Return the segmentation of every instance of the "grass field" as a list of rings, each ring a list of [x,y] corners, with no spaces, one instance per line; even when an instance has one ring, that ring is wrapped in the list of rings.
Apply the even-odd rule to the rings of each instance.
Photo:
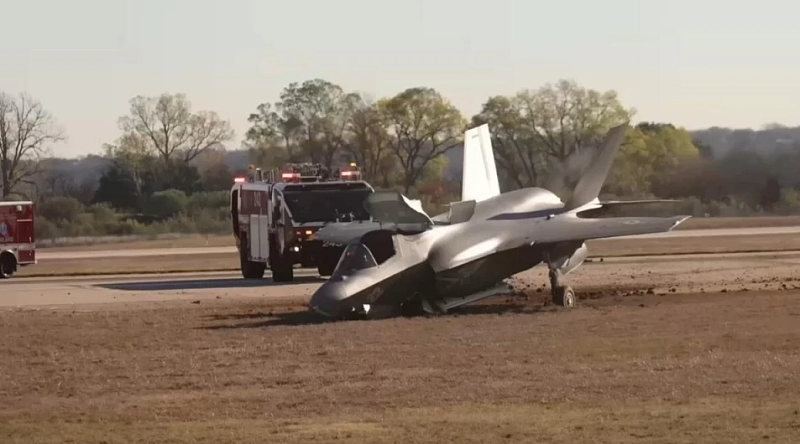
[[[106,274],[170,273],[178,272],[239,271],[238,257],[235,251],[230,253],[221,253],[190,255],[167,255],[136,257],[109,257],[105,258],[53,259],[41,260],[38,264],[20,269],[18,277]],[[638,255],[704,253],[716,253],[800,250],[800,236],[793,234],[775,234],[745,237],[724,237],[657,239],[633,239],[592,241],[588,243],[592,257],[608,257]]]
[[[185,303],[141,304],[122,310],[92,311],[17,310],[0,312],[3,357],[0,364],[0,443],[55,443],[332,443],[447,442],[470,443],[681,443],[704,444],[762,442],[796,444],[800,433],[800,294],[796,291],[763,293],[690,294],[596,299],[568,312],[553,309],[533,294],[528,301],[521,298],[485,304],[452,316],[365,322],[320,323],[291,300],[248,302],[212,301],[197,305]]]
[[[235,246],[235,241],[232,235],[198,235],[172,236],[167,239],[144,240],[140,239],[122,242],[112,237],[96,238],[83,238],[79,240],[72,240],[68,246],[57,246],[39,247],[48,251],[80,251],[105,250],[121,248],[133,249],[174,248],[209,247]],[[692,218],[677,227],[676,230],[695,229],[738,228],[800,226],[800,216],[789,216],[785,217],[751,217],[729,218]],[[69,242],[65,238],[61,243]]]

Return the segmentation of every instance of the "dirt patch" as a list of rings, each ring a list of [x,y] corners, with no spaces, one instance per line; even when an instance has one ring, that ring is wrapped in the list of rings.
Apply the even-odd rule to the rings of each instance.
[[[221,301],[150,303],[119,311],[19,310],[0,312],[0,442],[250,443],[263,442],[484,442],[768,442],[795,443],[800,431],[800,291],[649,295],[634,287],[594,288],[598,295],[572,310],[547,309],[540,291],[483,305],[499,307],[492,311],[462,310],[452,316],[327,323],[306,312],[303,299],[235,302]]]

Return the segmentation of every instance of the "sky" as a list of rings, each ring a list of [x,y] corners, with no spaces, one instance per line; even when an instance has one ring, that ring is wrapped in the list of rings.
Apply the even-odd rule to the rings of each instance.
[[[248,127],[247,117],[260,103],[276,101],[281,90],[290,83],[319,78],[380,98],[417,86],[435,87],[469,117],[478,112],[487,98],[570,78],[585,88],[617,91],[624,105],[638,110],[634,121],[662,121],[693,129],[717,126],[758,128],[767,123],[800,124],[800,58],[795,54],[800,37],[800,3],[788,0],[724,0],[600,0],[491,0],[311,0],[278,2],[270,0],[30,0],[0,2],[0,91],[13,94],[26,92],[41,102],[65,130],[68,140],[52,149],[61,158],[101,152],[102,143],[113,143],[119,136],[118,117],[127,114],[131,97],[185,92],[196,111],[212,110],[231,122],[237,137],[228,147],[237,148]]]

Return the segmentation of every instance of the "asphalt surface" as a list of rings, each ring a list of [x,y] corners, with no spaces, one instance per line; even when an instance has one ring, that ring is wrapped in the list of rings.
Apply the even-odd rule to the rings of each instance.
[[[45,248],[36,252],[38,260],[59,259],[103,258],[110,257],[131,257],[177,255],[218,254],[235,253],[236,249],[233,245],[223,247],[162,248],[148,249],[106,250],[82,251],[70,251],[48,252]],[[796,227],[774,227],[752,228],[722,229],[680,230],[676,230],[664,233],[617,237],[612,239],[654,238],[673,237],[671,238],[692,237],[735,236],[749,236],[771,234],[779,234],[800,233],[800,226]]]
[[[123,306],[141,302],[184,301],[197,303],[211,299],[274,298],[309,298],[323,281],[314,270],[296,270],[294,283],[273,283],[268,272],[262,280],[244,280],[238,272],[186,273],[165,275],[135,275],[92,277],[57,277],[16,279],[0,282],[0,309],[30,308],[39,309],[57,308],[92,309],[118,303]],[[573,286],[580,297],[582,289],[589,287],[607,286],[619,288],[647,288],[659,292],[687,292],[779,288],[783,285],[800,288],[797,272],[800,267],[800,252],[766,252],[719,254],[647,256],[612,258],[588,262],[566,277],[564,283]],[[539,266],[516,276],[512,281],[523,287],[544,287],[548,281],[546,267]]]
[[[193,300],[213,298],[229,298],[299,296],[311,295],[323,280],[316,271],[306,270],[295,270],[295,281],[289,284],[272,282],[269,270],[261,280],[245,280],[237,272],[181,273],[172,274],[168,276],[151,274],[92,277],[57,277],[13,279],[0,283],[0,307],[54,307],[66,305],[101,304],[117,302],[150,302],[170,300]]]

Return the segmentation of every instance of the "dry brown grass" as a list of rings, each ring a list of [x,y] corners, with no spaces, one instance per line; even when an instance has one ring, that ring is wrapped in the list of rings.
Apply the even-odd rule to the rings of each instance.
[[[86,251],[111,250],[120,248],[133,249],[176,248],[211,247],[235,246],[233,235],[211,235],[207,236],[197,235],[176,239],[150,240],[143,240],[120,243],[101,243],[90,245],[81,245],[62,247],[52,247],[45,250],[50,251]],[[693,218],[678,226],[676,230],[695,229],[740,228],[800,226],[800,216],[788,216],[784,217],[760,217],[716,218]]]
[[[54,252],[67,251],[98,251],[113,250],[123,248],[130,249],[192,248],[215,247],[235,247],[235,239],[232,235],[188,235],[185,237],[170,239],[136,240],[120,242],[106,242],[93,244],[68,246],[50,247],[42,248],[42,251]]]
[[[553,310],[536,297],[486,303],[456,316],[320,324],[296,306],[306,301],[172,303],[140,305],[112,311],[0,311],[0,334],[3,346],[0,367],[0,443],[160,443],[363,442],[474,443],[517,442],[660,442],[710,443],[761,442],[796,443],[800,432],[800,292],[741,293],[600,298],[569,312]]]
[[[214,253],[212,254],[151,256],[122,258],[48,259],[42,260],[36,265],[22,268],[17,276],[57,276],[111,274],[196,272],[211,271],[239,271],[238,256],[234,253]],[[800,250],[800,236],[793,234],[775,234],[744,237],[725,236],[704,238],[640,239],[589,241],[589,246],[592,256],[603,257],[638,255],[708,253],[779,251]]]

